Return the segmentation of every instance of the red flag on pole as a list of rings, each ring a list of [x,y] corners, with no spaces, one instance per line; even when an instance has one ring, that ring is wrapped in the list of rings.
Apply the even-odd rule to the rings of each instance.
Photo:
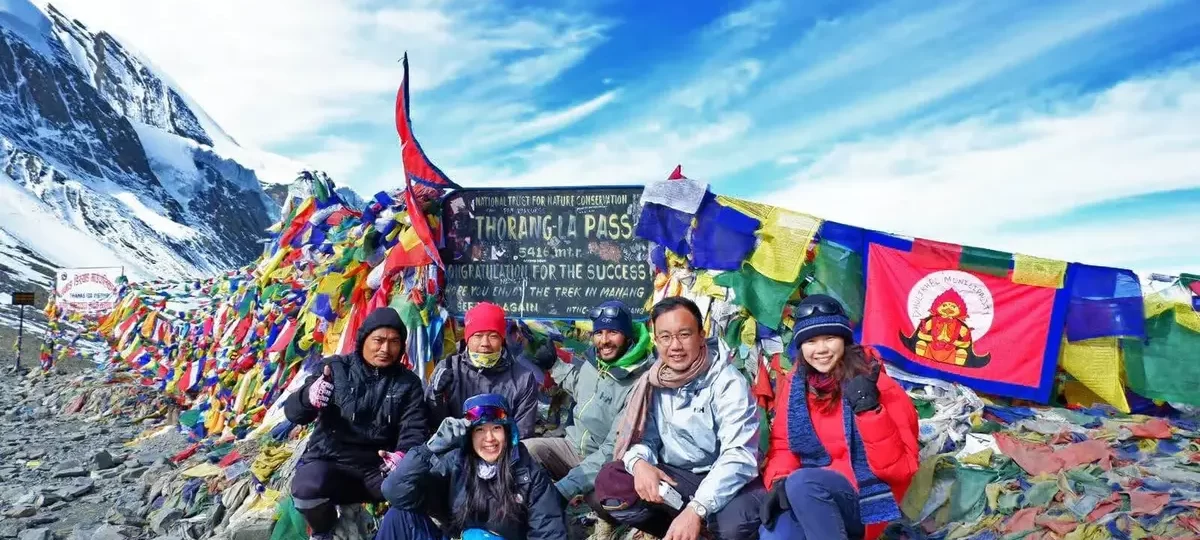
[[[412,182],[418,200],[431,200],[439,198],[446,188],[460,188],[452,181],[435,165],[427,157],[413,134],[409,112],[409,74],[407,54],[402,58],[404,74],[396,99],[395,118],[397,132],[401,143],[402,160],[407,181]]]

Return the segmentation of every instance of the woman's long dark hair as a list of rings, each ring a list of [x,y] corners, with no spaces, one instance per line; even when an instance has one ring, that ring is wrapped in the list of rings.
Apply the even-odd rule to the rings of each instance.
[[[858,375],[870,373],[873,363],[879,360],[875,358],[868,358],[868,352],[861,344],[849,342],[845,348],[842,360],[831,371],[831,375],[841,383],[846,382]]]
[[[860,344],[847,341],[842,358],[828,374],[832,384],[810,384],[823,376],[809,366],[810,387],[820,401],[826,402],[839,399],[841,395],[841,385],[858,375],[870,373],[875,362],[879,362],[878,358],[874,356],[873,351],[869,351]],[[800,353],[798,362],[807,362]]]
[[[495,465],[498,469],[496,475],[488,481],[478,477],[477,468],[484,462],[475,451],[473,444],[468,444],[465,453],[465,505],[455,516],[453,525],[457,535],[469,527],[494,522],[520,523],[524,521],[526,510],[524,502],[520,500],[513,471],[511,453],[515,450],[511,444],[504,444],[499,457]],[[506,442],[511,440],[513,425],[505,425]]]

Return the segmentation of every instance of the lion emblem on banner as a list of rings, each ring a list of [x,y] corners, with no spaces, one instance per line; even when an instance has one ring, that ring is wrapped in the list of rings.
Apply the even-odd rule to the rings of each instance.
[[[990,291],[977,277],[963,271],[947,270],[932,273],[917,282],[909,293],[908,312],[914,329],[910,335],[900,331],[900,339],[907,349],[918,357],[936,362],[971,368],[979,368],[988,365],[992,354],[976,351],[976,343],[989,331],[994,311],[994,303]]]

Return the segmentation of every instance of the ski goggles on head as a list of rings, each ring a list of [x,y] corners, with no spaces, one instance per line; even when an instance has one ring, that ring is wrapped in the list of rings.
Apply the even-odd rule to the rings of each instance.
[[[464,418],[473,424],[480,423],[487,423],[504,421],[508,419],[508,413],[504,408],[486,405],[479,405],[471,408],[464,411]]]
[[[611,319],[616,318],[621,314],[621,308],[618,306],[609,305],[607,306],[600,306],[592,308],[588,314],[589,318],[594,321],[603,318],[607,318]]]
[[[842,307],[835,302],[818,302],[820,303],[809,304],[798,306],[793,312],[794,319],[803,319],[817,314],[828,315],[844,315]]]

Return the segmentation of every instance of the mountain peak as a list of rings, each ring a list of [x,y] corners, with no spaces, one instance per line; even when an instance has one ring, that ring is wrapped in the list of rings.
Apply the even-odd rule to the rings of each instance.
[[[0,266],[29,284],[42,285],[47,279],[33,278],[51,267],[123,265],[132,279],[199,277],[242,266],[255,259],[280,207],[264,192],[263,183],[293,184],[298,175],[328,181],[328,177],[287,158],[238,145],[181,88],[143,56],[104,31],[94,31],[48,3],[41,9],[27,0],[0,0],[0,191],[6,193],[0,211]]]

